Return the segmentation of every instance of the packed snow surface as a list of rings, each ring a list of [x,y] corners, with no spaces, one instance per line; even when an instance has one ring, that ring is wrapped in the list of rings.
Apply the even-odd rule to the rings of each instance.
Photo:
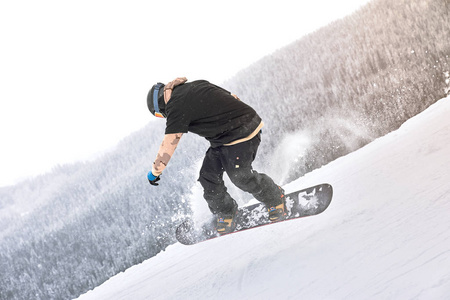
[[[78,299],[212,299],[216,297],[231,299],[450,299],[450,97],[446,97],[408,121],[398,130],[378,139],[361,149],[337,160],[285,186],[286,192],[325,182],[334,186],[334,198],[329,208],[320,215],[263,227],[228,236],[191,246],[175,244],[156,256],[113,277],[102,285],[83,295]]]

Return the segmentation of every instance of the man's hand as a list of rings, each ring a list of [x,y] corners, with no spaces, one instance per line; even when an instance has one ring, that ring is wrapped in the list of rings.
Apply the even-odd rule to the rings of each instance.
[[[184,84],[187,80],[187,78],[185,77],[179,77],[174,80],[166,84],[164,88],[164,100],[166,104],[170,99],[174,88],[179,85]]]
[[[154,186],[158,186],[159,184],[156,182],[160,180],[160,175],[156,176],[150,171],[147,176],[148,179],[150,184]]]
[[[240,101],[240,99],[237,95],[233,94],[231,94],[234,98]]]

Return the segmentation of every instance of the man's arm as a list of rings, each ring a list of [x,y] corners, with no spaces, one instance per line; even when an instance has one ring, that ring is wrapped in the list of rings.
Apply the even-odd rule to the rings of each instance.
[[[183,134],[181,133],[176,133],[174,134],[166,134],[162,142],[156,158],[153,164],[152,171],[153,175],[158,176],[160,175],[167,165],[173,154]]]

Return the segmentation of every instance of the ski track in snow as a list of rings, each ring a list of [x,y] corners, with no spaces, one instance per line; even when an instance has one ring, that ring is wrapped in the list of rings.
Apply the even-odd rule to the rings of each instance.
[[[329,208],[320,215],[258,228],[191,246],[171,245],[162,253],[113,277],[102,285],[80,297],[81,300],[100,299],[209,299],[220,296],[235,299],[450,299],[450,119],[450,97],[446,97],[405,123],[401,128],[356,151],[304,176],[284,187],[287,192],[325,182],[333,184],[334,198]]]

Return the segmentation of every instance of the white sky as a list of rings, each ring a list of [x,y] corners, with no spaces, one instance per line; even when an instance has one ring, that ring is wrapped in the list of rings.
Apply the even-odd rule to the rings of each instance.
[[[204,79],[219,84],[254,62],[310,32],[352,12],[370,0],[263,1],[241,0],[216,1],[170,1],[40,0],[0,1],[0,186],[16,183],[22,179],[49,171],[55,165],[88,159],[112,147],[124,137],[146,125],[152,118],[146,106],[146,95],[151,86],[158,81],[167,82],[179,76],[186,76],[189,80]],[[149,153],[149,168],[154,157],[155,153]]]

